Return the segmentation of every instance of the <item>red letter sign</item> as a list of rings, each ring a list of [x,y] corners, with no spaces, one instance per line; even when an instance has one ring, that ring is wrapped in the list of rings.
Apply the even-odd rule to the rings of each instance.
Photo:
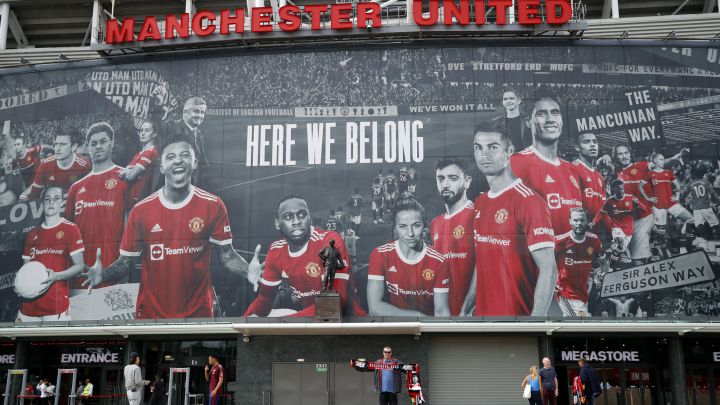
[[[572,16],[572,7],[569,0],[547,0],[547,17],[546,19],[548,24],[563,24],[569,22]],[[557,15],[557,10],[558,6],[560,9],[560,16]]]
[[[198,12],[193,16],[192,23],[192,28],[196,35],[203,37],[211,35],[215,31],[216,27],[213,22],[216,18],[215,14],[210,11],[204,10]],[[207,27],[203,28],[203,19],[207,19],[209,23]]]
[[[117,19],[111,19],[107,21],[106,30],[106,43],[111,44],[127,42],[133,42],[134,18],[128,17],[123,20],[121,28],[119,27]]]

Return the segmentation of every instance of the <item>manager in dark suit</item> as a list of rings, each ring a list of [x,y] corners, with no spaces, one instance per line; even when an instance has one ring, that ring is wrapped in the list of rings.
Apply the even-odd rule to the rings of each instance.
[[[166,120],[169,115],[166,107],[169,103],[169,96],[165,87],[158,87],[153,94],[157,100],[150,113],[155,122],[161,122],[159,134],[159,150],[163,149],[165,145],[178,141],[187,141],[194,149],[198,163],[197,169],[193,174],[192,184],[201,185],[204,189],[212,190],[216,188],[209,184],[208,170],[209,164],[205,151],[205,142],[203,133],[200,127],[204,120],[207,108],[207,104],[203,98],[199,97],[188,98],[183,107],[182,120]],[[153,191],[161,187],[162,176],[156,176],[153,185]]]

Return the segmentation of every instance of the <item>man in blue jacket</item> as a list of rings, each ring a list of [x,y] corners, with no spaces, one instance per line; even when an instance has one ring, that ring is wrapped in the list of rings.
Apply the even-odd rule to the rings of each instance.
[[[580,368],[580,375],[584,388],[584,394],[587,399],[586,405],[594,405],[596,396],[597,398],[602,392],[602,388],[595,370],[587,364],[587,359],[581,358],[578,362]]]
[[[402,370],[397,368],[393,369],[387,369],[375,370],[375,391],[379,393],[380,405],[398,405],[398,398],[397,394],[401,391],[402,382],[401,377]],[[398,365],[400,362],[396,359],[392,357],[392,348],[386,345],[383,350],[383,358],[378,360],[386,365],[393,366]]]

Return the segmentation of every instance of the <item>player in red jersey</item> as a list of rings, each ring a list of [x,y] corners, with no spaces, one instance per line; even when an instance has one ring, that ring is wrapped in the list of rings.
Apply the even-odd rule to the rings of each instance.
[[[650,162],[652,162],[652,169],[648,171],[646,180],[649,184],[651,191],[651,196],[647,199],[652,204],[655,224],[660,234],[664,235],[667,222],[667,214],[669,213],[684,222],[692,219],[692,215],[686,208],[679,204],[675,192],[679,189],[679,185],[673,172],[665,169],[665,159],[663,154],[655,152],[650,157]]]
[[[709,239],[720,235],[720,222],[713,208],[713,204],[720,204],[720,198],[710,182],[704,177],[706,169],[696,167],[691,170],[691,176],[693,181],[687,186],[681,197],[681,201],[687,201],[693,212],[696,235]]]
[[[558,268],[558,294],[561,309],[564,317],[583,317],[590,316],[588,308],[590,276],[593,270],[593,263],[596,258],[603,255],[601,242],[596,235],[588,231],[588,221],[587,212],[581,208],[573,208],[570,214],[570,223],[573,230],[556,237],[555,251]]]
[[[383,189],[384,189],[382,181],[377,177],[372,180],[371,193],[372,199],[371,203],[372,207],[374,222],[375,224],[384,222],[383,218],[384,204],[384,193]]]
[[[334,288],[339,294],[344,307],[347,297],[350,278],[350,263],[345,244],[339,234],[312,226],[310,210],[304,198],[294,193],[282,197],[278,204],[275,225],[283,238],[272,243],[265,262],[266,269],[261,278],[258,295],[245,313],[246,316],[268,316],[271,312],[276,295],[281,283],[286,280],[294,296],[299,302],[303,309],[294,316],[315,316],[315,297],[322,291],[324,275],[319,253],[333,239],[345,264],[345,268],[336,270]]]
[[[395,202],[398,197],[398,182],[397,177],[394,173],[393,169],[389,169],[388,173],[385,177],[384,184],[384,200],[386,204],[386,208],[389,212],[394,209]]]
[[[583,133],[578,136],[576,140],[577,141],[576,150],[579,155],[578,159],[572,162],[580,179],[582,191],[582,204],[587,213],[590,218],[594,218],[601,208],[606,198],[606,189],[605,180],[601,173],[596,170],[596,161],[599,152],[597,136],[591,133]]]
[[[519,316],[523,315],[546,316],[552,300],[557,279],[557,270],[554,253],[555,238],[546,201],[511,173],[510,158],[514,150],[500,122],[495,126],[490,123],[479,123],[474,136],[474,157],[480,172],[486,176],[491,190],[479,196],[475,202],[476,216],[474,222],[476,270],[473,276],[474,288],[470,288],[464,306],[464,314],[475,304],[475,316]]]
[[[18,322],[29,322],[70,320],[68,281],[79,275],[84,269],[83,253],[84,247],[82,238],[78,227],[74,224],[60,216],[64,201],[62,188],[55,186],[48,186],[42,194],[43,222],[28,233],[25,244],[22,257],[25,263],[32,261],[40,262],[47,268],[48,278],[45,282],[45,292],[33,301],[22,301],[17,319]]]
[[[349,197],[348,202],[348,210],[350,221],[350,229],[354,230],[354,235],[359,236],[359,232],[362,221],[362,209],[364,205],[364,202],[363,198],[360,194],[358,188],[355,188],[353,194]]]
[[[449,297],[450,313],[454,316],[459,316],[463,303],[470,287],[473,274],[475,270],[475,261],[474,240],[472,231],[475,211],[473,202],[468,200],[466,192],[472,181],[467,165],[464,160],[457,158],[444,158],[436,163],[436,179],[438,191],[445,205],[446,212],[433,219],[430,226],[430,236],[433,242],[433,248],[443,255],[448,267],[450,284]]]
[[[604,224],[609,228],[613,238],[613,243],[617,246],[614,250],[626,255],[629,261],[631,257],[632,252],[629,248],[635,236],[634,232],[637,228],[635,224],[638,218],[646,218],[652,212],[648,206],[641,202],[636,197],[625,193],[625,183],[620,179],[616,179],[611,182],[611,196],[606,200],[601,209],[590,224],[590,228],[595,228],[596,225]]]
[[[604,156],[597,160],[614,167],[617,178],[624,182],[624,192],[635,197],[641,203],[642,207],[651,207],[652,204],[648,201],[647,183],[649,164],[646,160],[633,163],[630,148],[626,145],[615,145],[610,156]],[[629,248],[631,257],[636,264],[641,264],[651,257],[650,238],[654,222],[652,211],[648,209],[641,212],[645,216],[635,219],[631,243]],[[683,149],[681,152],[666,161],[679,160],[687,149]]]
[[[87,132],[86,141],[92,162],[92,172],[72,185],[68,193],[65,209],[65,218],[77,224],[85,242],[84,263],[94,263],[98,250],[102,250],[102,266],[106,267],[112,264],[119,256],[119,249],[124,230],[128,184],[120,179],[119,175],[122,168],[112,162],[112,153],[114,145],[114,129],[107,123],[101,122],[92,125]],[[82,279],[74,279],[70,288],[82,288]]]
[[[53,145],[54,156],[42,160],[37,170],[32,184],[19,197],[19,201],[31,201],[37,198],[45,187],[52,185],[57,185],[66,190],[75,182],[91,171],[91,164],[84,158],[75,153],[81,138],[81,135],[78,130],[70,130],[65,133],[56,135]]]
[[[408,168],[408,175],[409,179],[408,186],[408,192],[410,196],[414,195],[416,191],[417,177],[416,169],[412,166]]]
[[[582,207],[582,196],[578,174],[572,164],[558,157],[558,142],[564,126],[559,104],[550,98],[542,98],[535,103],[530,118],[530,124],[533,137],[533,145],[513,155],[510,160],[510,164],[513,174],[519,178],[545,200],[549,209],[555,234],[563,234],[571,229],[567,220],[571,208]]]
[[[167,144],[162,153],[160,170],[164,177],[165,186],[134,206],[131,211],[120,247],[120,257],[105,270],[99,255],[94,267],[88,267],[84,274],[91,289],[105,281],[112,281],[123,277],[134,271],[137,258],[142,259],[141,276],[136,309],[136,318],[184,318],[213,316],[213,294],[210,271],[211,245],[216,249],[222,266],[228,271],[246,277],[250,283],[257,284],[262,266],[257,258],[261,246],[256,247],[254,256],[249,264],[232,248],[232,234],[225,205],[218,197],[191,185],[192,174],[198,163],[192,145],[182,139]]]
[[[41,157],[41,153],[46,150],[52,150],[48,146],[40,145],[31,146],[31,147],[26,146],[26,142],[24,137],[21,133],[13,137],[13,145],[15,153],[15,156],[12,161],[12,169],[20,172],[22,176],[26,188],[32,184],[36,171],[40,164]]]
[[[397,181],[398,185],[398,191],[400,198],[407,198],[409,195],[409,186],[410,180],[407,167],[403,166],[399,169]]]
[[[136,153],[126,168],[123,168],[120,173],[120,178],[130,183],[128,202],[133,205],[145,198],[152,192],[151,188],[153,180],[153,173],[152,168],[155,166],[158,155],[158,151],[155,142],[157,135],[154,122],[147,120],[141,124],[139,131],[139,138],[141,145],[141,150]]]
[[[380,246],[372,251],[368,271],[367,296],[369,314],[379,316],[450,316],[448,299],[449,287],[449,280],[447,264],[441,254],[423,242],[422,237],[425,227],[425,212],[421,204],[411,197],[397,200],[393,215],[393,227],[397,240]],[[388,300],[383,300],[386,295]]]

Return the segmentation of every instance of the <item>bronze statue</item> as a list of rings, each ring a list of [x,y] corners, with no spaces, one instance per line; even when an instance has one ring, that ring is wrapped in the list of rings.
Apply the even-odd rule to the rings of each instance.
[[[325,271],[325,277],[323,287],[323,291],[332,290],[335,278],[336,271],[345,267],[344,261],[341,257],[338,249],[334,247],[335,241],[331,238],[329,245],[320,250],[319,255],[320,259],[322,260]]]

